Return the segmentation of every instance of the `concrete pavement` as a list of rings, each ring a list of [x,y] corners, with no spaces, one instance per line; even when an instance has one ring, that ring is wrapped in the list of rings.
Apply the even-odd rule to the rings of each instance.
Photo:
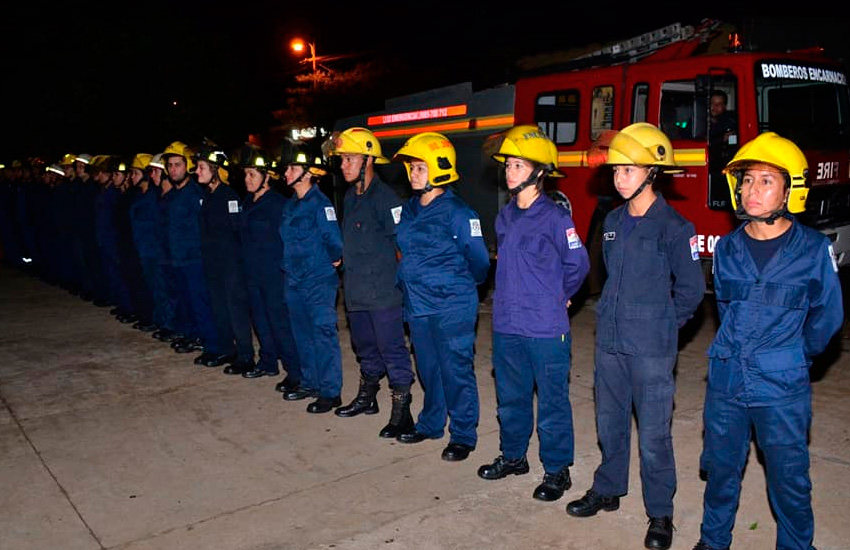
[[[273,388],[278,379],[249,380],[192,364],[193,354],[177,355],[165,344],[116,321],[109,313],[34,278],[2,266],[0,280],[0,550],[109,550],[454,549],[535,549],[616,550],[642,547],[647,522],[641,499],[636,440],[633,436],[630,492],[617,511],[582,520],[565,515],[564,506],[589,488],[599,458],[593,414],[592,363],[594,320],[591,304],[578,309],[573,318],[573,364],[571,392],[576,429],[576,461],[572,470],[573,486],[559,502],[543,503],[530,498],[542,475],[534,433],[529,452],[532,473],[491,482],[478,479],[476,469],[500,453],[494,387],[490,372],[490,313],[488,301],[482,304],[475,362],[482,404],[478,447],[464,463],[446,463],[439,456],[449,438],[409,446],[376,437],[389,415],[390,401],[385,382],[379,395],[381,414],[346,419],[305,413],[306,402],[284,402]],[[814,413],[811,447],[817,546],[820,550],[850,549],[850,426],[850,353],[837,347],[815,368]],[[698,539],[703,485],[698,476],[706,366],[705,353],[715,326],[708,306],[679,358],[673,432],[678,468],[674,550],[690,550]],[[760,550],[774,548],[775,527],[766,500],[763,468],[752,451],[745,478],[733,549]],[[344,366],[344,403],[357,392],[358,371],[349,343],[340,299],[339,317]],[[421,389],[414,387],[413,414],[421,410]]]

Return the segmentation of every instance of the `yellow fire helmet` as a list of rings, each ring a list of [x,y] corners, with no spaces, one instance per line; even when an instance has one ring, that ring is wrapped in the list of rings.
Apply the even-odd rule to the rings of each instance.
[[[786,203],[787,212],[800,213],[804,211],[808,192],[807,182],[808,176],[808,165],[805,155],[795,143],[772,132],[766,132],[761,134],[741,147],[724,169],[730,191],[733,207],[737,213],[740,207],[740,180],[747,166],[758,163],[764,163],[776,167],[786,175],[786,187],[791,188]]]
[[[661,172],[672,173],[679,173],[683,171],[675,164],[673,148],[669,138],[654,125],[643,122],[638,122],[625,127],[614,135],[609,145],[605,165],[623,165],[656,166]]]
[[[195,167],[192,153],[184,143],[180,141],[174,141],[166,147],[162,154],[162,160],[167,163],[167,158],[173,155],[181,156],[186,160],[188,172],[193,172]]]
[[[153,155],[144,153],[139,153],[134,156],[131,163],[130,168],[144,171],[150,163]]]
[[[342,132],[333,134],[329,141],[328,156],[339,155],[345,153],[366,155],[375,157],[375,164],[388,164],[390,161],[382,155],[381,146],[379,141],[370,130],[362,127],[352,127]]]
[[[456,167],[456,152],[451,142],[444,135],[433,132],[424,132],[410,137],[394,156],[393,161],[402,161],[410,178],[410,160],[417,160],[425,162],[428,168],[429,182],[432,186],[441,186],[457,181],[459,177]]]
[[[558,170],[558,157],[557,148],[551,139],[535,125],[519,125],[509,129],[506,133],[497,153],[493,154],[492,158],[500,163],[504,163],[508,157],[520,158],[541,166],[546,174],[555,177],[566,177],[563,173]]]
[[[67,155],[66,153],[58,163],[61,166],[68,166],[72,165],[77,158],[77,156],[73,154],[69,153]]]

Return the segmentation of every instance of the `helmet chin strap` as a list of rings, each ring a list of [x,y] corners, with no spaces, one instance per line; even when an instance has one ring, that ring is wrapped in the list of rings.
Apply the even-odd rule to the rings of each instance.
[[[435,189],[435,188],[431,183],[429,180],[422,189],[412,189],[412,193],[419,196],[426,194],[431,191]]]
[[[773,225],[778,218],[785,217],[788,213],[787,206],[782,206],[784,207],[773,212],[769,216],[759,217],[751,216],[746,213],[742,207],[738,208],[735,213],[737,218],[743,220],[762,222],[768,225]]]
[[[511,196],[516,196],[523,190],[528,187],[533,185],[537,185],[543,173],[543,167],[536,167],[532,172],[526,180],[513,188],[509,188],[508,191]]]
[[[302,181],[302,180],[308,173],[306,166],[302,166],[303,170],[302,174],[297,178],[287,185],[290,187]]]
[[[790,181],[786,178],[786,196],[781,208],[777,209],[766,216],[758,217],[747,214],[741,202],[740,189],[740,182],[736,191],[736,199],[737,207],[734,213],[738,219],[750,221],[762,222],[768,225],[773,225],[778,218],[784,217],[788,214],[787,203],[788,198],[787,194],[787,190],[790,186]],[[737,180],[739,183],[742,178],[736,175]],[[743,172],[739,172],[741,177]]]
[[[626,201],[630,201],[640,194],[647,186],[654,182],[658,169],[653,166],[650,170],[645,179],[632,195],[625,199]]]

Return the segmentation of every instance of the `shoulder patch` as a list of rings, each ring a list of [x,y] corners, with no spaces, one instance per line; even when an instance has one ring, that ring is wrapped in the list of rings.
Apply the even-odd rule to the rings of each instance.
[[[329,221],[336,221],[337,219],[334,208],[331,206],[327,206],[324,208],[326,220]]]
[[[229,200],[228,203],[228,213],[238,213],[240,210],[239,204],[237,200]]]
[[[839,271],[837,260],[832,244],[828,244],[828,251],[832,264],[833,268],[836,273]]]
[[[606,241],[614,241],[616,238],[616,234],[615,230],[610,232],[605,232],[603,235],[603,240]]]
[[[698,238],[695,234],[689,239],[689,243],[691,254],[692,260],[696,261],[699,260],[699,247]]]
[[[469,219],[470,229],[470,236],[475,237],[482,237],[483,235],[480,220],[475,218]]]
[[[400,205],[390,209],[393,220],[396,225],[400,223],[401,217],[402,208],[404,208]]]
[[[580,239],[575,229],[576,228],[566,228],[566,236],[568,244],[568,249],[576,249],[581,248],[582,244]]]

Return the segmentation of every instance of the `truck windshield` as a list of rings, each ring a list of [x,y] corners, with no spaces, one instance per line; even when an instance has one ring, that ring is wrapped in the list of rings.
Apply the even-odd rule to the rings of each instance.
[[[827,149],[846,148],[850,142],[850,98],[845,74],[833,67],[804,62],[785,60],[763,60],[756,63],[755,69],[759,132],[772,131],[793,141],[803,149]]]

